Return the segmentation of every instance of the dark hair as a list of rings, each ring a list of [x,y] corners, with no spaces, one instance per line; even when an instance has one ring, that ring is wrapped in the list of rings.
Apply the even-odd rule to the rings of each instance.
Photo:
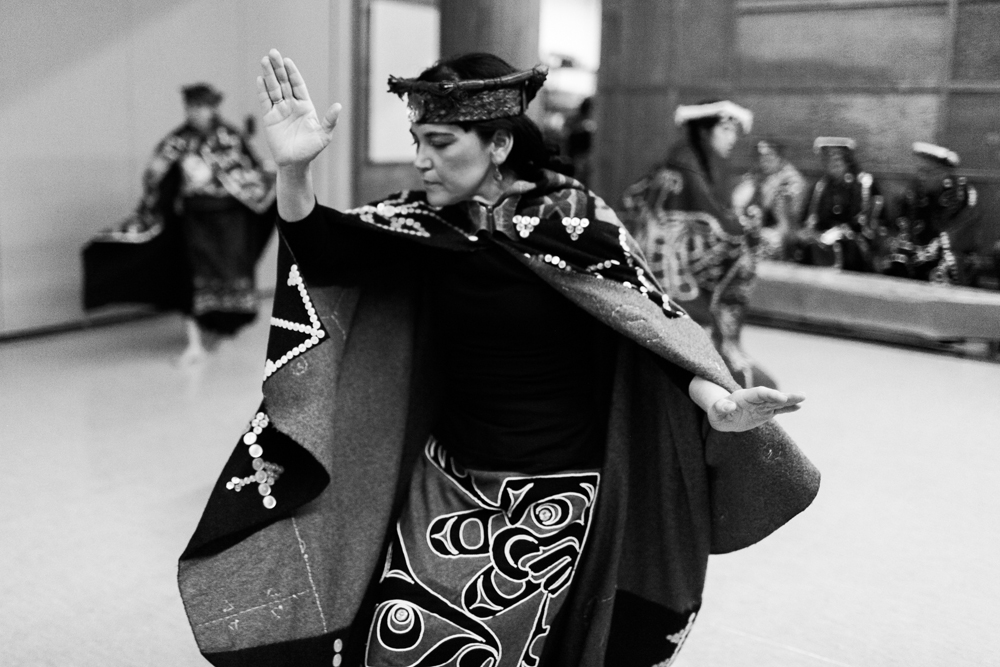
[[[686,121],[685,126],[688,143],[692,149],[709,182],[713,184],[715,179],[709,157],[709,150],[705,143],[704,139],[721,120],[718,115]],[[698,102],[699,105],[720,102],[717,98]]]
[[[221,102],[224,95],[210,84],[202,82],[182,87],[181,91],[185,104],[190,105],[202,105],[214,107],[218,106]]]
[[[542,168],[566,174],[572,174],[572,167],[558,156],[558,150],[554,145],[546,143],[538,126],[524,113],[515,116],[481,121],[462,121],[454,123],[466,131],[474,131],[483,142],[490,142],[497,131],[506,130],[513,136],[513,145],[504,166],[520,178],[533,181],[540,177]],[[489,53],[470,53],[439,61],[421,73],[417,80],[432,82],[496,78],[518,71],[501,58]]]

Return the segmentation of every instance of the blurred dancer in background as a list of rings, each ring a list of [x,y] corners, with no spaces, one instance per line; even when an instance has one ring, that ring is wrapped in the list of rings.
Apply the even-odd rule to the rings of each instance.
[[[945,284],[974,285],[977,281],[977,269],[974,258],[977,254],[977,236],[982,219],[977,190],[955,171],[961,162],[958,154],[944,147],[917,141],[913,146],[916,165],[914,178],[898,204],[898,214],[890,243],[890,253],[881,264],[881,270],[886,274]],[[1000,277],[997,247],[982,253],[987,270],[995,270]]]
[[[873,176],[860,168],[856,156],[856,143],[854,139],[842,137],[817,137],[814,143],[814,151],[822,157],[824,174],[814,186],[808,206],[807,215],[796,253],[799,263],[821,266],[832,266],[840,269],[864,272],[872,271],[882,230],[881,222],[884,215],[884,199]]]
[[[247,134],[222,120],[217,110],[224,96],[208,83],[198,83],[182,88],[186,121],[159,142],[143,176],[143,194],[135,213],[117,228],[97,235],[84,250],[86,309],[112,303],[149,303],[164,309],[180,311],[186,315],[187,346],[179,359],[183,365],[201,360],[220,336],[231,335],[255,319],[259,301],[255,286],[255,265],[269,238],[273,224],[274,179],[251,150]]]
[[[764,258],[780,260],[791,260],[801,226],[804,206],[808,190],[806,180],[799,171],[785,156],[783,144],[773,139],[765,139],[757,142],[755,147],[756,159],[755,168],[743,178],[753,186],[754,195],[750,205],[758,205],[762,219],[761,237],[762,241],[761,253]]]
[[[632,229],[649,262],[653,273],[673,298],[679,301],[696,321],[709,328],[714,342],[734,375],[743,386],[775,386],[775,382],[743,350],[740,338],[751,291],[755,281],[760,242],[761,210],[750,205],[754,188],[744,186],[729,194],[722,166],[731,154],[741,133],[750,132],[752,113],[728,100],[677,107],[675,121],[685,136],[670,149],[666,160],[626,190],[622,200]]]

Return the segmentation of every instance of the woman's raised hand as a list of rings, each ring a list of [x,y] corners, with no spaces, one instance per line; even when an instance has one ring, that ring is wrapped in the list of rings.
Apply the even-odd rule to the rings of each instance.
[[[256,79],[259,100],[263,114],[264,133],[274,159],[279,167],[308,165],[330,142],[341,108],[341,104],[333,104],[320,119],[309,96],[303,77],[291,59],[282,57],[276,49],[272,49],[261,61],[263,74]]]

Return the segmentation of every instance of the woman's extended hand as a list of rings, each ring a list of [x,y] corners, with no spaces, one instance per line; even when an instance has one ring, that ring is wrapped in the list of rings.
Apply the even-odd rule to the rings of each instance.
[[[278,168],[296,165],[304,166],[316,157],[330,142],[341,108],[339,104],[332,105],[320,120],[310,98],[304,80],[292,60],[281,56],[277,49],[272,49],[260,62],[264,74],[256,79],[259,100],[263,114],[264,134]]]
[[[776,415],[796,411],[800,408],[800,403],[806,398],[801,395],[780,392],[766,387],[755,387],[747,389],[741,389],[734,392],[727,397],[719,399],[713,403],[707,413],[710,424],[715,430],[734,432],[747,431],[763,424]]]

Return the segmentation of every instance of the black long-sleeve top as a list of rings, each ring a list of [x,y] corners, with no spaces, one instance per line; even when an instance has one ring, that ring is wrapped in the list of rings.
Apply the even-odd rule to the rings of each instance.
[[[304,275],[329,283],[353,285],[375,280],[421,280],[428,291],[427,303],[433,323],[436,371],[442,391],[433,432],[457,459],[472,468],[536,473],[601,465],[613,375],[614,333],[566,299],[521,264],[487,232],[479,231],[480,242],[474,250],[449,251],[403,240],[374,230],[343,224],[339,212],[318,205],[305,220],[280,225]]]

